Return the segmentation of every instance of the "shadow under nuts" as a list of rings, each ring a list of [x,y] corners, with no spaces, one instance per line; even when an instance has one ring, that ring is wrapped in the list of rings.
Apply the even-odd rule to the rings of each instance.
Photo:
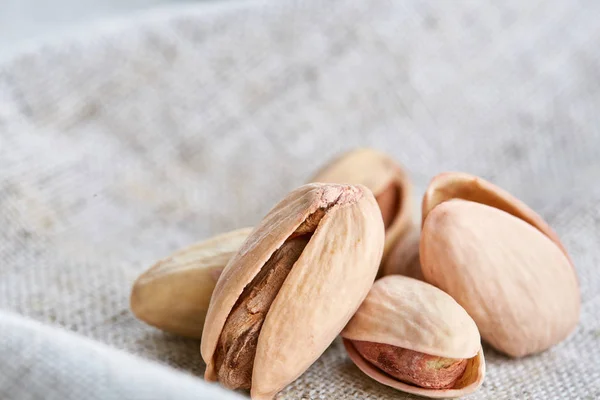
[[[518,357],[543,351],[565,339],[576,327],[580,312],[580,294],[575,270],[563,246],[557,236],[541,217],[523,203],[501,189],[482,179],[464,173],[445,173],[433,179],[423,200],[423,224],[420,245],[420,258],[424,279],[454,297],[474,319],[484,340],[500,351],[511,356]]]
[[[475,323],[463,308],[447,294],[432,285],[407,277],[397,275],[385,277],[375,282],[366,299],[342,332],[345,346],[351,358],[360,369],[372,378],[384,384],[406,392],[428,397],[459,397],[473,392],[482,384],[485,373],[485,364],[478,331]]]
[[[259,224],[225,268],[214,290],[207,315],[201,346],[202,356],[207,365],[205,378],[210,381],[218,380],[225,386],[231,388],[250,388],[252,399],[270,399],[286,385],[302,374],[323,352],[335,338],[355,312],[373,284],[383,252],[384,230],[381,214],[372,193],[362,185],[316,184],[305,185],[293,191],[271,210]]]
[[[212,292],[222,270],[246,239],[252,228],[243,228],[216,236],[178,251],[166,258],[159,261],[149,269],[138,277],[133,285],[130,298],[130,308],[137,318],[164,331],[188,337],[200,339]]]

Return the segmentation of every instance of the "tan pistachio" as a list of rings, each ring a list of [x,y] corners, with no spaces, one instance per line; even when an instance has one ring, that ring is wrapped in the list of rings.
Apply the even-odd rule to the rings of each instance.
[[[218,380],[225,386],[233,389],[250,387],[252,399],[270,399],[286,385],[302,374],[325,350],[352,316],[368,292],[375,278],[383,251],[384,229],[381,214],[371,191],[361,185],[345,185],[316,183],[305,185],[291,192],[267,214],[224,269],[211,298],[201,345],[202,356],[207,365],[205,378],[210,381]]]
[[[412,184],[406,171],[389,156],[379,151],[368,148],[359,148],[340,155],[322,168],[311,180],[311,182],[319,182],[357,184],[362,184],[372,191],[380,208],[386,231],[385,245],[383,259],[385,261],[393,246],[397,242],[406,234],[415,228],[412,213],[413,206],[412,201]]]
[[[201,338],[203,327],[211,296],[221,271],[245,241],[252,228],[245,228],[222,234],[180,250],[159,261],[137,278],[133,285],[130,298],[130,308],[137,318],[164,331],[192,338]]]
[[[577,327],[580,311],[580,296],[576,274],[564,247],[554,232],[542,218],[522,202],[503,190],[480,178],[462,173],[445,173],[432,180],[423,200],[423,224],[420,245],[420,258],[424,279],[448,293],[460,303],[476,322],[483,339],[502,352],[515,358],[543,351],[565,339]]]
[[[383,265],[382,272],[383,276],[392,275],[401,275],[410,277],[421,280],[424,280],[421,267],[419,253],[419,249],[420,233],[418,229],[413,229],[407,233],[404,237],[395,244]]]
[[[478,330],[474,322],[468,314],[452,297],[430,284],[404,276],[392,275],[377,280],[359,309],[341,333],[348,354],[359,369],[378,382],[405,392],[433,398],[459,397],[473,392],[482,384],[485,374],[485,364]]]

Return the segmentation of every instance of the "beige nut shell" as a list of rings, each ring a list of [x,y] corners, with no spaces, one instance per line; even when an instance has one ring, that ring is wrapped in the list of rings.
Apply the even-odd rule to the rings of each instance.
[[[321,169],[310,181],[315,182],[322,182],[356,184],[362,184],[371,190],[377,196],[394,182],[400,190],[397,213],[392,223],[386,231],[385,247],[382,260],[386,259],[394,244],[405,234],[414,228],[413,216],[412,191],[412,184],[408,175],[402,167],[387,155],[379,151],[368,148],[359,148],[343,154]]]
[[[183,336],[200,339],[211,296],[221,271],[245,241],[252,228],[243,228],[216,236],[178,251],[166,258],[159,261],[137,278],[133,285],[130,300],[130,308],[137,318],[162,330]]]
[[[556,233],[541,217],[522,201],[501,188],[477,176],[461,172],[444,172],[433,178],[428,187],[422,201],[422,219],[423,223],[431,210],[445,201],[453,199],[462,199],[487,205],[506,212],[532,225],[549,238],[569,257],[567,252]]]
[[[407,233],[404,237],[395,244],[383,265],[382,272],[383,276],[392,275],[402,275],[421,280],[425,279],[423,278],[419,254],[420,231],[415,228]]]
[[[575,272],[563,251],[554,241],[529,223],[497,208],[470,201],[455,199],[440,203],[428,213],[423,226],[420,247],[422,271],[426,281],[442,289],[453,297],[466,309],[476,322],[483,339],[499,350],[511,356],[518,357],[542,351],[566,338],[574,329],[579,318],[580,308],[580,296]]]
[[[270,399],[286,385],[303,373],[322,353],[335,338],[365,298],[375,278],[383,250],[384,230],[380,212],[372,193],[362,185],[307,184],[293,191],[271,210],[250,235],[222,273],[214,292],[208,312],[201,347],[202,356],[207,364],[205,378],[211,381],[216,379],[213,357],[222,328],[232,308],[245,287],[259,271],[270,257],[308,216],[320,208],[330,206],[282,286],[268,312],[259,335],[253,370],[251,393],[252,399]]]
[[[341,333],[346,348],[351,358],[362,371],[379,382],[405,392],[434,398],[462,396],[473,392],[482,384],[485,374],[485,363],[481,346],[479,333],[475,323],[467,313],[452,297],[430,284],[404,276],[392,275],[376,281],[362,305]],[[364,360],[351,343],[354,340],[367,341],[387,344],[439,357],[470,359],[464,374],[452,389],[428,389],[415,386],[396,380]]]

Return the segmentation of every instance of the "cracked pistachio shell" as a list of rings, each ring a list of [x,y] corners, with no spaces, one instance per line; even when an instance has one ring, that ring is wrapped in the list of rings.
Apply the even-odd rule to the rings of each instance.
[[[485,363],[478,330],[474,322],[464,309],[450,296],[432,285],[415,279],[398,275],[393,275],[377,280],[359,309],[341,333],[348,354],[355,364],[366,374],[380,383],[408,393],[434,398],[458,397],[474,392],[482,384],[485,374]],[[466,371],[451,389],[427,389],[399,381],[390,376],[368,362],[359,354],[351,342],[356,340],[386,344],[426,354],[447,358],[468,359]]]
[[[251,394],[252,399],[270,399],[285,386],[299,376],[325,351],[357,309],[374,281],[383,250],[384,230],[381,215],[372,193],[365,186],[322,184],[305,184],[289,194],[269,212],[250,235],[222,273],[213,294],[207,316],[201,347],[202,356],[207,364],[205,378],[211,382],[216,379],[213,356],[223,327],[235,303],[247,284],[251,282],[272,255],[309,216],[320,208],[328,208],[305,248],[287,276],[268,312],[259,335],[253,367]]]
[[[164,331],[192,338],[201,338],[203,327],[211,296],[221,271],[246,239],[252,228],[244,228],[216,236],[178,251],[166,258],[159,261],[135,280],[130,297],[130,308],[137,318]]]
[[[479,177],[470,174],[459,172],[447,172],[440,174],[433,178],[428,187],[422,201],[422,224],[432,209],[445,201],[453,199],[461,199],[487,205],[506,212],[526,222],[536,228],[551,240],[569,257],[567,252],[556,233],[539,215],[523,202],[501,188]]]
[[[406,171],[388,155],[370,148],[359,148],[343,154],[321,169],[310,181],[315,182],[322,182],[356,184],[362,184],[371,190],[379,203],[385,221],[389,221],[386,225],[386,234],[383,260],[386,259],[394,244],[408,232],[414,228],[412,196],[412,184]]]
[[[577,327],[580,311],[580,295],[575,271],[558,238],[542,219],[521,202],[482,179],[463,174],[445,174],[440,178],[436,178],[423,203],[425,216],[420,244],[422,270],[425,280],[448,293],[469,312],[477,324],[483,339],[498,350],[513,357],[519,357],[543,351],[565,339]]]

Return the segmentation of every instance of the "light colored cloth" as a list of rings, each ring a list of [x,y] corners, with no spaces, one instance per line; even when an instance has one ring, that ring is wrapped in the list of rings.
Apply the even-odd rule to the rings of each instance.
[[[226,392],[221,388],[157,364],[145,361],[86,338],[11,314],[3,312],[0,315],[0,349],[2,356],[2,370],[0,374],[0,398],[5,399],[33,400],[92,399],[118,400],[125,399],[160,399],[211,400],[218,399],[233,400],[246,398],[232,392]]]
[[[461,170],[481,175],[518,196],[542,214],[558,232],[571,254],[580,278],[583,306],[579,328],[567,341],[540,355],[511,361],[485,347],[488,372],[484,386],[471,399],[595,399],[600,397],[600,190],[597,184],[600,173],[600,1],[563,2],[558,0],[457,2],[378,1],[291,1],[210,7],[199,5],[153,13],[131,21],[117,21],[108,28],[32,50],[0,65],[0,394],[1,399],[209,398],[216,388],[199,379],[204,369],[197,341],[168,336],[136,320],[128,309],[129,290],[135,277],[161,256],[213,234],[257,223],[282,195],[305,181],[326,160],[344,150],[365,144],[388,152],[409,168],[420,196],[432,175],[445,170]],[[352,364],[338,341],[303,375],[280,394],[279,399],[383,399],[412,398],[368,379]],[[155,366],[149,362],[165,363],[173,369]],[[199,377],[184,376],[176,369]]]

